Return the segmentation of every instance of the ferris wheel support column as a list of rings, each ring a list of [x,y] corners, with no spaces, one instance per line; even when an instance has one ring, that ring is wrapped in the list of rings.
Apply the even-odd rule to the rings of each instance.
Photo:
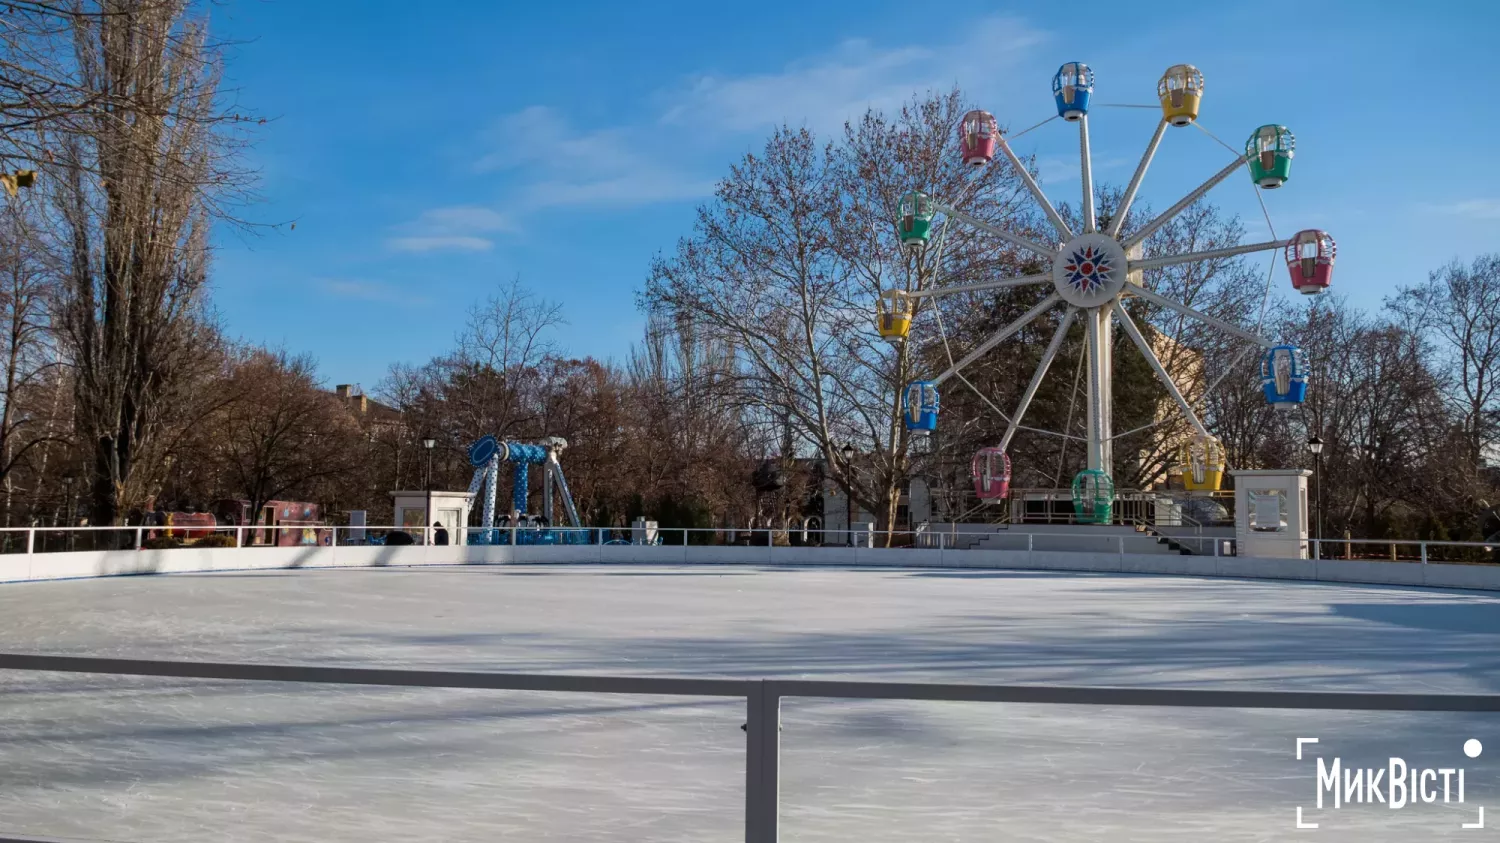
[[[1096,220],[1092,174],[1092,166],[1088,125],[1088,117],[1086,113],[1078,119],[1079,128],[1082,193],[1082,208],[1084,232],[1093,234],[1096,230]]]
[[[1105,233],[1112,237],[1118,237],[1136,195],[1169,124],[1164,118],[1159,123],[1153,136],[1134,174],[1113,215]]]
[[[1085,316],[1088,378],[1087,387],[1087,468],[1110,473],[1112,465],[1112,448],[1109,417],[1110,395],[1110,356],[1105,327],[1109,324],[1107,307],[1089,308]]]
[[[1037,368],[1023,395],[998,447],[1002,451],[1007,450],[1015,434],[1021,428],[1021,422],[1050,367],[1057,355],[1069,329],[1078,312],[1078,308],[1070,307],[1065,314],[1056,331],[1053,338],[1044,352]]]
[[[1155,373],[1157,377],[1177,404],[1196,432],[1205,438],[1209,435],[1202,423],[1137,327],[1122,304],[1117,301],[1112,306],[1115,316]]]

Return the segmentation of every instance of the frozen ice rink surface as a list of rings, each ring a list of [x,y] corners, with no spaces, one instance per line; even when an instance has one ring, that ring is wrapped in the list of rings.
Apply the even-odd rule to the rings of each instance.
[[[569,673],[1421,692],[1500,692],[1500,595],[1385,587],[1018,572],[542,566],[263,572],[121,578],[0,586],[0,650],[19,652],[276,663]],[[203,841],[735,841],[743,839],[743,703],[728,700],[341,687],[0,672],[0,834],[145,843]],[[1500,822],[1500,715],[1378,714],[791,700],[783,708],[782,840],[812,843],[978,841],[1282,841],[1290,838],[1368,843],[1495,839]],[[1319,750],[1349,766],[1378,767],[1397,755],[1412,766],[1466,769],[1466,803],[1315,811],[1314,764],[1294,759],[1296,737],[1319,737]],[[1470,737],[1487,747],[1475,760],[1461,752]],[[1297,805],[1318,831],[1294,830]],[[1486,830],[1462,830],[1489,805]]]

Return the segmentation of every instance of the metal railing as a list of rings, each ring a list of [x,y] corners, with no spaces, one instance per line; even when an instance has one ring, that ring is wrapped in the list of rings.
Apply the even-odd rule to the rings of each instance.
[[[1325,539],[1309,539],[1309,548],[1312,559],[1417,563],[1426,564],[1430,562],[1472,564],[1500,564],[1500,545],[1481,542],[1439,541],[1392,539]]]
[[[1026,552],[1038,551],[1037,536],[1021,526],[993,525],[966,530],[956,523],[916,529],[866,532],[844,529],[762,528],[692,528],[658,527],[645,531],[629,528],[511,526],[487,530],[467,526],[448,538],[449,543],[516,545],[625,545],[795,547],[887,547],[963,551],[984,537],[1009,534],[1017,544],[1026,535]],[[434,528],[398,526],[185,526],[16,527],[0,529],[0,559],[7,554],[44,554],[57,552],[168,549],[179,546],[223,549],[284,547],[347,547],[430,543]],[[1480,542],[1371,538],[1307,539],[1311,559],[1415,563],[1500,564],[1500,545]],[[1044,534],[1046,543],[1054,539],[1103,541],[1114,552],[1130,554],[1132,541],[1144,540],[1143,527],[1182,543],[1192,543],[1202,556],[1233,556],[1237,553],[1234,537],[1208,535],[1205,526],[1184,515],[1181,527],[1192,535],[1172,535],[1173,526],[1152,525],[1149,520],[1119,516],[1111,526],[1135,528],[1136,536],[1104,534],[1089,525],[1061,523],[1078,529]]]
[[[732,679],[492,673],[163,661],[0,653],[0,670],[57,672],[242,681],[575,693],[745,698],[746,707],[745,843],[776,843],[779,834],[780,710],[782,699],[790,697],[837,699],[1189,708],[1438,712],[1500,712],[1500,694],[1434,694],[1126,688],[1116,687],[900,683],[782,679]],[[5,837],[0,829],[0,843],[24,839]]]

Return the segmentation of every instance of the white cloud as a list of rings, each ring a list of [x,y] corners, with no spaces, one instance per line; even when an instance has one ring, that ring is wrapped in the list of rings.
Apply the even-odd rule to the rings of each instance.
[[[1482,220],[1500,219],[1500,199],[1481,198],[1442,203],[1427,203],[1422,206],[1424,212],[1469,217],[1473,219]]]
[[[397,251],[426,252],[445,250],[472,251],[484,251],[493,248],[493,241],[485,235],[518,231],[518,227],[511,218],[495,210],[480,206],[463,205],[436,208],[425,211],[415,220],[396,227],[399,234],[387,240],[387,246]]]
[[[428,210],[421,215],[414,225],[430,230],[477,232],[514,232],[520,229],[511,218],[490,208],[472,205],[443,207]]]
[[[493,248],[493,242],[485,238],[474,236],[407,236],[390,238],[387,242],[388,246],[397,251],[425,253],[426,252],[445,250],[472,251],[485,251]]]
[[[323,278],[316,281],[319,287],[326,292],[342,298],[381,302],[403,303],[407,304],[425,302],[424,298],[407,294],[389,285],[378,282],[351,279]]]
[[[870,108],[896,109],[924,89],[944,90],[961,83],[972,94],[1005,69],[1027,61],[1030,49],[1046,40],[1046,36],[1015,17],[993,16],[966,27],[962,36],[951,43],[932,46],[905,45],[881,48],[864,39],[847,40],[825,55],[791,63],[778,72],[735,77],[701,74],[670,95],[662,123],[692,127],[697,131],[750,132],[781,124],[805,125],[820,133],[831,131]],[[971,78],[976,69],[984,76]]]
[[[491,149],[474,164],[478,172],[515,171],[534,177],[519,188],[519,202],[529,208],[609,206],[620,207],[702,198],[713,190],[713,181],[694,177],[669,163],[659,140],[653,137],[661,132],[621,126],[586,130],[575,128],[553,108],[534,106],[499,119],[485,136]]]
[[[861,39],[846,40],[828,52],[788,64],[780,70],[739,76],[706,73],[690,77],[656,95],[657,117],[640,123],[582,126],[554,108],[537,104],[498,118],[482,136],[483,148],[472,164],[474,172],[506,177],[507,208],[618,208],[697,200],[712,194],[715,181],[683,163],[698,151],[726,137],[763,134],[767,128],[785,122],[828,134],[868,108],[896,109],[924,90],[945,90],[958,83],[998,109],[1003,91],[1018,90],[1005,70],[1031,60],[1031,49],[1046,37],[1016,17],[993,16],[964,27],[961,34],[947,44],[903,44],[883,47]],[[409,251],[490,248],[485,234],[507,228],[479,229],[467,218],[439,219],[440,208],[404,228],[390,246]],[[722,172],[722,158],[717,158],[710,172]]]

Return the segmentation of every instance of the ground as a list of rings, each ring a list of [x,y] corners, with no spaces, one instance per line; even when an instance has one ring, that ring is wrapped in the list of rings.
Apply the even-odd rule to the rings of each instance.
[[[1064,573],[543,566],[264,572],[117,578],[0,586],[0,650],[130,657],[529,672],[1426,692],[1500,692],[1500,596],[1403,588]],[[282,685],[0,672],[0,835],[171,843],[193,841],[732,841],[743,840],[743,703],[724,700]],[[1280,841],[1291,837],[1364,843],[1491,839],[1500,825],[1500,716],[1143,709],[788,699],[783,712],[783,841],[994,841]],[[1313,765],[1294,760],[1294,738],[1312,736],[1347,765],[1375,767],[1398,755],[1414,766],[1466,768],[1466,804],[1307,811],[1319,831],[1293,831],[1295,807],[1314,805]],[[1471,761],[1460,748],[1471,737],[1490,748]],[[1490,805],[1486,831],[1459,830]]]

